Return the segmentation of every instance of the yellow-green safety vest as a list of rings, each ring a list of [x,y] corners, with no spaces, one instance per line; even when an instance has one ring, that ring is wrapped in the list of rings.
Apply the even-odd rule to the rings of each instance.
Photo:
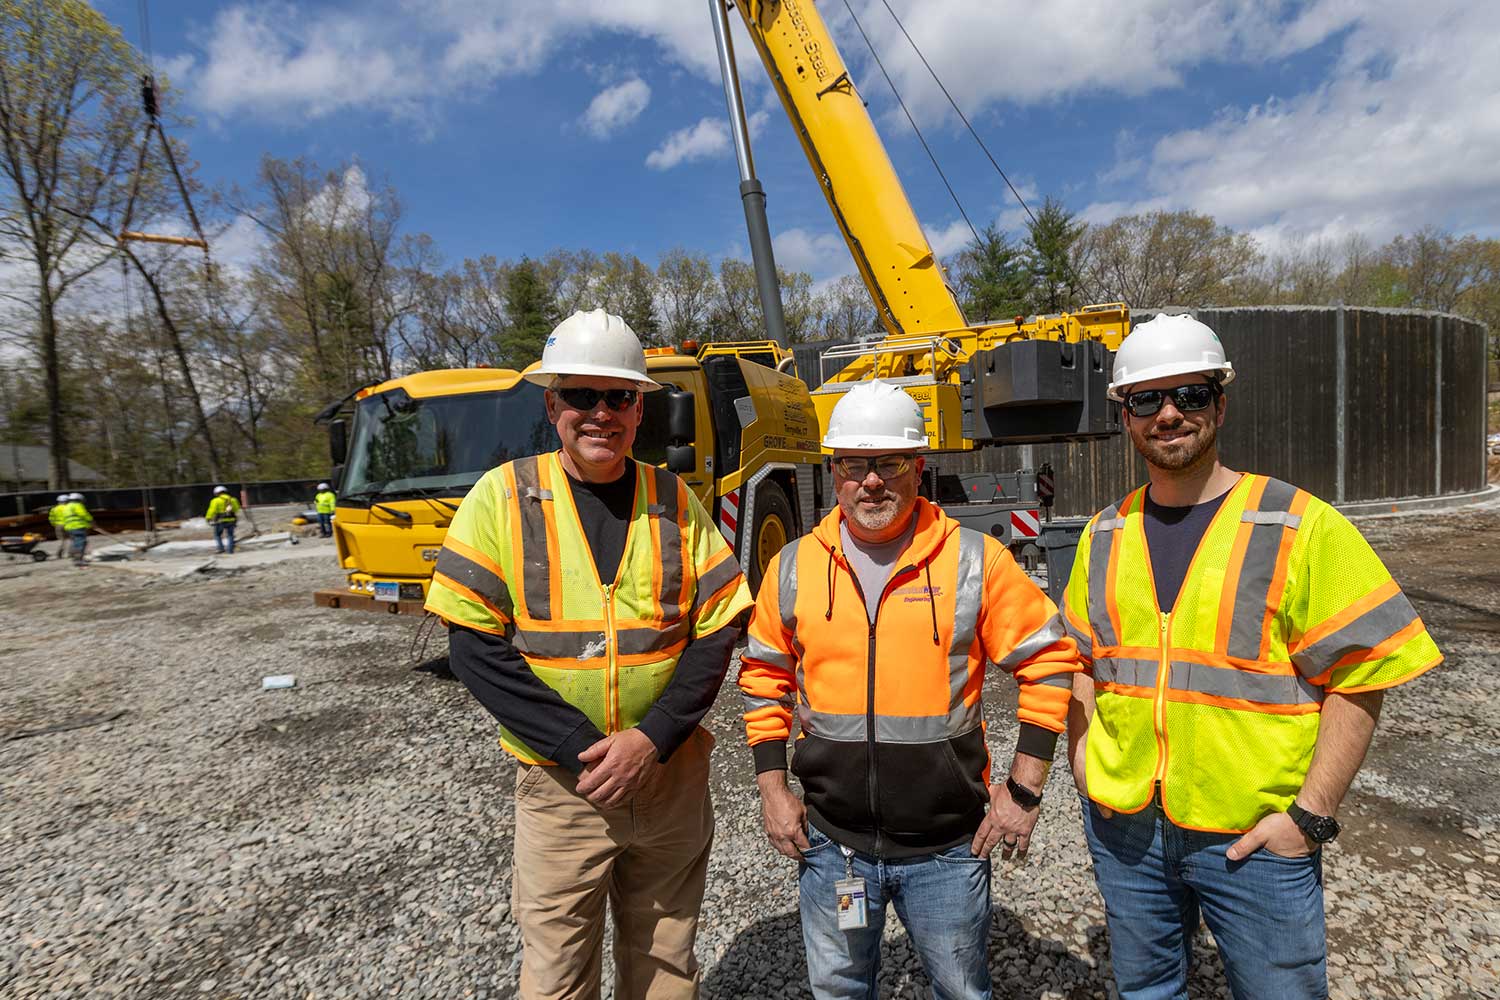
[[[59,527],[65,522],[67,503],[58,503],[51,507],[49,514],[49,522],[55,527]]]
[[[211,501],[206,514],[206,520],[211,524],[217,523],[232,524],[237,521],[238,503],[226,493],[215,495]]]
[[[486,474],[466,497],[448,529],[428,593],[426,608],[449,622],[507,637],[524,656],[533,672],[607,734],[636,726],[667,686],[686,642],[722,629],[753,603],[734,555],[702,506],[676,474],[631,460],[636,481],[633,511],[616,582],[601,583],[558,452],[513,461]],[[500,742],[506,750],[527,763],[552,764],[501,725]]]
[[[315,496],[315,508],[317,513],[322,514],[331,514],[335,512],[336,504],[336,495],[331,491],[319,491]]]
[[[1080,542],[1065,597],[1066,624],[1092,669],[1097,707],[1086,738],[1086,772],[1089,797],[1116,811],[1130,813],[1146,808],[1159,781],[1162,806],[1169,820],[1182,827],[1221,832],[1245,832],[1267,813],[1285,810],[1300,790],[1311,762],[1325,693],[1370,691],[1401,683],[1437,665],[1442,657],[1413,607],[1359,531],[1330,505],[1295,487],[1265,476],[1244,475],[1228,493],[1197,547],[1172,609],[1158,608],[1143,522],[1145,486],[1092,518]]]
[[[65,506],[62,527],[67,531],[86,530],[92,526],[93,520],[92,516],[83,503],[76,501],[71,501]]]

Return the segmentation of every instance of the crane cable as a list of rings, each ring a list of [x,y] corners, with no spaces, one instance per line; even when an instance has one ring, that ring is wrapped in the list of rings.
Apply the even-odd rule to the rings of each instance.
[[[976,244],[980,244],[980,237],[937,159],[911,114],[894,82],[885,68],[848,0],[843,0],[844,5],[896,99],[921,144],[968,227]]]
[[[141,99],[147,123],[121,224],[118,240],[121,245],[128,241],[141,241],[200,247],[204,256],[205,295],[210,325],[214,323],[218,311],[215,272],[209,244],[160,118],[150,34],[149,0],[138,0],[138,12],[141,38],[146,70],[141,79]],[[153,133],[157,137],[196,238],[154,235],[129,229],[140,188]]]
[[[1006,174],[944,84],[887,0],[880,0],[924,66],[932,77],[953,109],[1011,192],[1035,228],[1040,224],[1022,196]],[[1085,284],[1068,256],[1063,261],[1069,275],[1076,283],[1079,291],[1085,291]],[[1085,302],[1093,296],[1085,294]],[[843,0],[847,9],[849,0]]]

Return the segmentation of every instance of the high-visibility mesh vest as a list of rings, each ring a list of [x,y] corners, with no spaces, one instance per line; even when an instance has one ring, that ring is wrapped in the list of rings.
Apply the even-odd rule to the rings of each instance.
[[[215,495],[211,501],[206,514],[206,520],[211,523],[232,524],[237,523],[238,502],[226,493]]]
[[[1225,832],[1245,831],[1270,812],[1285,810],[1301,788],[1315,748],[1324,693],[1376,690],[1406,681],[1441,662],[1441,655],[1412,606],[1358,530],[1328,504],[1279,480],[1247,474],[1231,489],[1197,547],[1173,609],[1158,609],[1143,521],[1144,486],[1091,520],[1080,543],[1065,597],[1066,622],[1094,676],[1096,708],[1087,739],[1087,784],[1090,797],[1113,810],[1135,813],[1149,804],[1158,781],[1166,816],[1179,826]]]
[[[322,514],[331,514],[335,512],[336,506],[336,495],[331,491],[319,491],[315,496],[315,508],[317,513]]]
[[[636,483],[633,511],[616,581],[601,582],[558,453],[520,459],[487,473],[466,497],[449,528],[435,568],[425,607],[450,622],[507,637],[524,656],[533,672],[607,734],[636,726],[665,688],[688,640],[717,632],[753,603],[733,554],[699,502],[676,475],[632,460]],[[502,726],[501,746],[528,763],[551,763]]]
[[[57,503],[49,511],[49,520],[50,524],[56,527],[62,527],[66,517],[67,503]]]
[[[65,507],[62,525],[65,530],[70,531],[85,530],[92,526],[93,522],[92,516],[84,504],[78,501],[71,501]]]

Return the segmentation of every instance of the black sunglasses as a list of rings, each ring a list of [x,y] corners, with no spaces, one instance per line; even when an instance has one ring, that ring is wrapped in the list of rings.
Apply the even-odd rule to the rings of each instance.
[[[1199,411],[1210,407],[1221,391],[1217,383],[1196,383],[1165,389],[1151,389],[1128,393],[1124,399],[1124,406],[1133,417],[1145,417],[1157,414],[1169,396],[1177,410],[1184,413]]]
[[[834,465],[842,477],[857,481],[863,481],[873,467],[880,479],[885,480],[893,479],[905,473],[911,466],[914,460],[913,455],[889,455],[872,459],[845,456],[834,460]]]
[[[594,411],[601,398],[610,409],[617,412],[623,411],[634,405],[639,397],[640,392],[636,389],[614,388],[601,390],[589,387],[567,387],[554,390],[558,397],[571,408],[582,411]]]

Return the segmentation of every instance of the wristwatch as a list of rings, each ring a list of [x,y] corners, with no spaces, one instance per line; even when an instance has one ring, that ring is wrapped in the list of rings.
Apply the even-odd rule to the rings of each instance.
[[[1033,809],[1040,806],[1042,799],[1042,795],[1027,788],[1018,783],[1014,778],[1008,776],[1005,783],[1005,787],[1014,801],[1024,809]]]
[[[1321,845],[1333,841],[1341,832],[1341,825],[1333,818],[1312,813],[1300,807],[1293,801],[1285,811],[1308,838]]]

